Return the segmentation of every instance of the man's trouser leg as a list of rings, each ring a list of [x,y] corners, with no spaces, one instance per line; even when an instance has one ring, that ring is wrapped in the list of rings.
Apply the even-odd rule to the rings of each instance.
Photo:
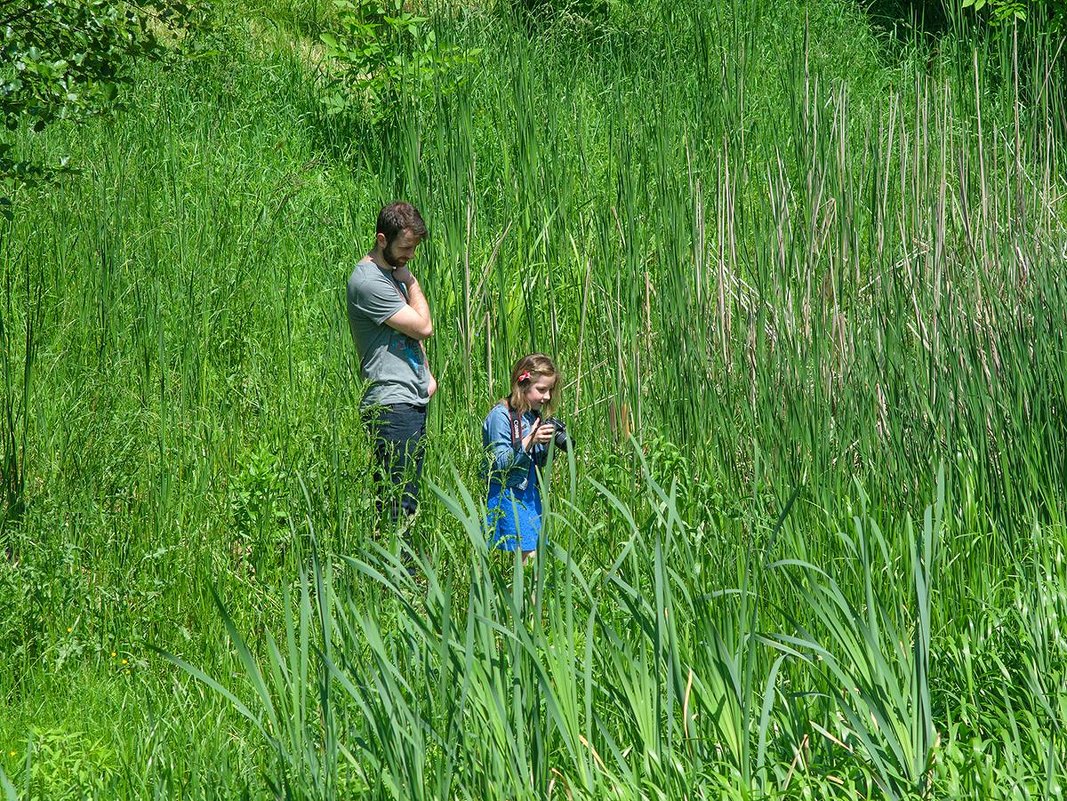
[[[375,456],[376,509],[380,520],[386,516],[393,524],[398,521],[402,513],[406,516],[414,515],[417,507],[419,486],[424,458],[424,442],[426,427],[426,408],[409,404],[392,404],[378,407],[370,423],[370,431],[373,439]]]

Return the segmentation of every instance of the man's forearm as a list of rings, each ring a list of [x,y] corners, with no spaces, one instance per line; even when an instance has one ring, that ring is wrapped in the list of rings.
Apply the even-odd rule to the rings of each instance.
[[[428,325],[432,326],[432,321],[428,304],[419,284],[417,280],[413,278],[407,285],[408,295],[408,304],[419,316],[425,320]]]

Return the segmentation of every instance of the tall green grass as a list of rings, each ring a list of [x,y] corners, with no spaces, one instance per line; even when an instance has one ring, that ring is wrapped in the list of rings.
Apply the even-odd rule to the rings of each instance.
[[[897,46],[873,38],[863,17],[846,5],[725,2],[690,10],[654,8],[597,28],[550,27],[536,35],[485,9],[440,9],[433,19],[440,41],[479,50],[456,90],[424,98],[381,128],[324,115],[316,104],[314,33],[332,20],[316,3],[275,10],[273,24],[232,14],[216,49],[167,73],[147,71],[138,101],[114,120],[18,141],[49,156],[70,155],[83,172],[59,188],[18,199],[15,221],[0,226],[3,480],[0,638],[1,768],[32,796],[510,797],[671,797],[837,795],[1056,796],[1061,772],[1065,413],[1063,141],[1067,119],[1055,81],[1059,42],[1034,30],[1001,28]],[[409,580],[389,542],[373,542],[368,447],[358,414],[359,385],[340,289],[383,200],[416,201],[432,229],[415,262],[438,324],[428,351],[442,388],[432,407],[427,497],[415,529],[423,580]],[[564,368],[563,406],[579,450],[554,473],[547,547],[531,573],[485,552],[478,507],[479,424],[520,353],[550,350]]]

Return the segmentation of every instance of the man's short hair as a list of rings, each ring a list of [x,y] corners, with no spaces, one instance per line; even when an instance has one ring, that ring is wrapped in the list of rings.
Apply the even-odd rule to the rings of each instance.
[[[427,237],[427,228],[419,211],[410,203],[399,201],[385,206],[380,210],[377,220],[376,231],[384,235],[387,242],[391,242],[404,230],[408,230],[421,240]]]

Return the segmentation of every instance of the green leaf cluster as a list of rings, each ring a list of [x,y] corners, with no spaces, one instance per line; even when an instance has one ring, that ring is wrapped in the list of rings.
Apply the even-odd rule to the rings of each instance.
[[[1050,24],[1054,27],[1060,27],[1067,18],[1067,3],[1062,0],[1052,0],[1048,2],[1044,0],[962,0],[962,8],[973,8],[975,12],[988,11],[994,23],[1004,23],[1016,20],[1025,20],[1031,17],[1036,17],[1043,13],[1047,14]]]
[[[163,37],[181,29],[207,6],[195,6],[185,0],[149,0],[136,4],[115,0],[0,0],[0,117],[7,132],[30,130],[38,133],[57,120],[80,120],[109,110],[120,102],[122,89],[131,82],[131,67],[137,60],[162,58],[167,51]],[[5,207],[16,187],[50,180],[66,171],[66,164],[46,166],[34,160],[18,158],[12,143],[0,143],[0,206]]]
[[[406,9],[402,0],[337,0],[338,24],[337,31],[320,35],[330,60],[323,75],[322,100],[329,115],[353,112],[373,123],[381,122],[395,113],[396,108],[405,101],[417,104],[433,96],[435,91],[449,91],[459,79],[458,68],[474,59],[479,51],[439,43],[430,18]]]

